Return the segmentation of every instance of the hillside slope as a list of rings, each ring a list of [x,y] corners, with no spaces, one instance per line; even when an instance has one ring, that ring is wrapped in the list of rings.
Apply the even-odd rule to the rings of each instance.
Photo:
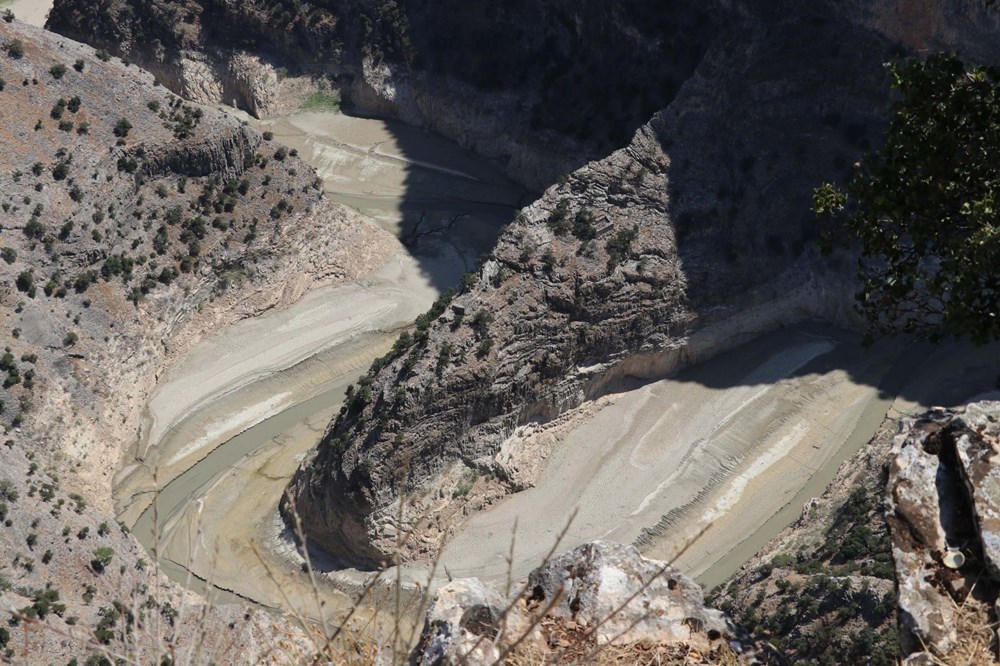
[[[160,659],[143,650],[202,647],[207,662],[243,663],[235,644],[261,658],[275,646],[270,615],[233,608],[209,610],[200,599],[159,578],[148,554],[110,515],[112,479],[124,450],[138,435],[142,413],[158,377],[198,339],[218,326],[294,300],[312,285],[360,276],[378,265],[393,246],[390,235],[322,199],[309,166],[224,113],[187,103],[153,82],[152,76],[62,37],[13,21],[0,23],[0,102],[4,115],[0,135],[0,323],[4,348],[0,353],[0,502],[2,506],[0,604],[7,627],[0,637],[14,663],[83,662],[93,651],[133,656],[145,663]],[[145,642],[131,643],[130,632],[139,630]],[[129,625],[149,611],[150,624]]]

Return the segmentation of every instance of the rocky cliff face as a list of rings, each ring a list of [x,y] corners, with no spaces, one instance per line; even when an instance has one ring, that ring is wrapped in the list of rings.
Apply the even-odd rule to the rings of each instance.
[[[626,143],[634,130],[673,98],[701,60],[717,25],[733,17],[723,2],[669,2],[653,8],[646,3],[558,2],[469,3],[458,0],[432,3],[355,0],[336,2],[201,0],[114,1],[97,4],[76,0],[58,0],[50,14],[49,28],[139,62],[174,91],[196,101],[233,104],[262,116],[293,110],[317,92],[341,95],[360,110],[398,117],[411,124],[429,127],[480,153],[503,160],[512,176],[539,190],[574,169]]]
[[[262,658],[269,648],[270,618],[252,612],[209,611],[159,578],[140,545],[117,526],[111,513],[111,477],[125,448],[138,434],[141,416],[158,376],[211,328],[294,299],[316,282],[356,277],[381,262],[389,235],[322,201],[309,167],[241,123],[217,111],[192,105],[153,83],[151,74],[107,59],[92,48],[14,21],[0,23],[0,103],[4,112],[0,144],[0,322],[4,348],[0,355],[0,520],[5,523],[0,540],[0,604],[12,627],[0,635],[15,662],[86,660],[89,651],[128,651],[119,642],[144,602],[160,610],[163,633],[141,649],[160,650],[205,635],[190,620],[205,611],[204,631],[215,635],[209,650],[222,663],[233,663],[231,637]],[[137,661],[158,661],[159,655],[141,654]],[[182,601],[192,616],[176,617]],[[103,629],[97,642],[89,642],[95,629]]]
[[[607,390],[676,369],[768,327],[813,316],[850,324],[848,259],[821,260],[811,248],[819,230],[808,211],[813,185],[845,177],[859,154],[877,143],[889,96],[880,63],[916,49],[949,48],[982,60],[998,56],[997,23],[982,1],[951,4],[929,1],[772,2],[664,3],[502,3],[343,2],[332,8],[323,3],[125,0],[97,4],[58,0],[50,25],[147,64],[171,87],[203,99],[231,101],[262,114],[275,111],[277,67],[293,75],[322,74],[328,91],[339,91],[358,106],[435,129],[482,153],[500,158],[522,182],[542,186],[580,166],[526,210],[455,299],[443,301],[360,382],[311,463],[299,472],[293,486],[310,535],[339,556],[367,564],[393,555],[401,529],[415,526],[420,537],[404,555],[432,553],[442,532],[439,519],[450,512],[459,516],[520,487],[515,432],[519,425],[548,419]],[[398,499],[412,488],[420,491],[411,515],[434,512],[435,520],[396,525]],[[254,84],[238,83],[233,64],[251,59]]]
[[[518,488],[515,429],[533,421],[545,421],[613,387],[664,374],[734,343],[742,336],[802,318],[819,317],[851,326],[849,261],[820,259],[812,248],[819,229],[809,212],[811,191],[817,182],[845,177],[855,159],[876,141],[889,96],[881,62],[905,53],[905,30],[854,8],[849,12],[827,5],[804,9],[751,3],[729,7],[733,17],[709,35],[700,63],[669,105],[639,129],[628,146],[571,174],[528,208],[504,234],[494,252],[453,301],[439,305],[362,382],[324,440],[317,456],[292,482],[311,537],[339,555],[366,563],[388,557],[398,546],[395,535],[412,526],[420,536],[404,556],[432,553],[449,515],[456,518]],[[397,501],[409,489],[420,489],[407,512],[398,512]],[[926,39],[944,45],[956,32],[943,26]],[[996,41],[969,45],[975,55],[996,51]],[[946,27],[965,18],[940,10]],[[468,494],[469,479],[481,479]]]

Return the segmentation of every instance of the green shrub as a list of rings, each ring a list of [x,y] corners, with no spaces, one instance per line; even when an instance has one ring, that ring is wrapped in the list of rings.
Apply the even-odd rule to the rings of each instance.
[[[101,573],[109,566],[113,558],[114,552],[110,547],[101,547],[94,550],[94,557],[91,561],[91,566],[96,572]]]
[[[15,284],[19,292],[28,292],[34,286],[34,276],[32,270],[27,270],[20,273],[16,279]]]
[[[568,233],[572,228],[572,224],[568,217],[569,209],[569,203],[567,199],[561,199],[554,210],[547,219],[546,223],[553,232],[558,236]]]
[[[7,45],[8,56],[14,59],[19,59],[23,57],[25,53],[24,45],[21,41],[15,39]]]
[[[116,124],[113,130],[114,135],[120,138],[124,138],[128,136],[129,132],[133,127],[127,118],[122,117]]]
[[[57,80],[63,78],[67,70],[66,66],[60,63],[52,66],[49,70],[50,75]]]
[[[608,264],[612,267],[625,260],[631,256],[633,242],[638,238],[638,227],[634,226],[629,229],[622,229],[615,233],[606,243],[605,247],[609,257]]]

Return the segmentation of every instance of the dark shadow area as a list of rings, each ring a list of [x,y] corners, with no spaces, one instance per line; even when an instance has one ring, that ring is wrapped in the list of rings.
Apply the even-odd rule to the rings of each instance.
[[[376,123],[384,129],[386,141],[374,143],[363,156],[349,146],[355,142],[349,131],[335,137],[315,137],[322,150],[331,149],[361,160],[363,164],[357,180],[342,188],[340,175],[328,172],[323,164],[314,165],[326,179],[325,192],[331,200],[352,207],[398,237],[411,256],[419,262],[424,278],[439,291],[458,288],[464,274],[477,270],[483,258],[493,249],[502,228],[511,222],[519,209],[538,197],[505,175],[500,164],[473,154],[438,134],[390,119],[374,119],[349,113],[358,122]]]
[[[698,314],[698,330],[739,317],[756,306],[787,300],[787,313],[775,321],[818,320],[827,317],[838,326],[864,324],[853,313],[857,247],[840,246],[829,256],[820,255],[820,235],[838,231],[812,213],[813,189],[824,182],[845,183],[864,154],[878,149],[888,122],[893,91],[883,63],[915,55],[909,48],[851,22],[825,3],[793,10],[781,3],[750,3],[762,23],[731,24],[724,39],[716,39],[708,48],[696,78],[650,124],[670,162],[667,172],[669,188],[664,224],[672,223],[690,307]],[[936,345],[904,338],[880,340],[870,348],[862,347],[861,336],[831,327],[806,329],[837,339],[838,351],[821,356],[791,374],[844,370],[857,383],[877,387],[883,397],[897,396],[924,404],[957,404],[971,396],[994,389],[1000,373],[1000,345],[975,346],[966,341],[949,341]],[[745,383],[738,372],[718,370],[737,367],[739,358],[764,354],[759,344],[751,342],[677,374],[674,378],[719,388]],[[957,360],[952,379],[928,387],[915,379],[925,365],[945,369],[951,356]],[[594,394],[637,387],[661,378],[651,361],[651,374],[614,380]],[[660,213],[641,211],[650,220]],[[879,369],[878,358],[891,365]]]

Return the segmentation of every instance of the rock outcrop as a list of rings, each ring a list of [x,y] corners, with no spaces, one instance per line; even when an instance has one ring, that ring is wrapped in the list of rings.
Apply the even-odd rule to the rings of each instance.
[[[997,567],[997,515],[1000,510],[1000,499],[996,493],[997,475],[1000,464],[1000,402],[978,402],[954,411],[938,409],[905,421],[895,440],[889,469],[887,517],[898,584],[901,649],[906,663],[918,664],[963,655],[966,663],[984,663],[997,657],[993,651],[996,638],[989,629],[995,616],[1000,582]]]
[[[696,663],[756,663],[756,654],[738,628],[721,612],[704,606],[701,588],[668,564],[643,558],[633,547],[598,541],[582,545],[541,565],[530,574],[521,591],[506,599],[476,579],[454,580],[439,590],[429,609],[421,637],[410,658],[410,664],[493,664],[504,658],[524,658],[543,663],[575,663],[600,660],[603,653],[614,653],[621,663],[642,658],[669,660],[698,655],[708,660]]]

